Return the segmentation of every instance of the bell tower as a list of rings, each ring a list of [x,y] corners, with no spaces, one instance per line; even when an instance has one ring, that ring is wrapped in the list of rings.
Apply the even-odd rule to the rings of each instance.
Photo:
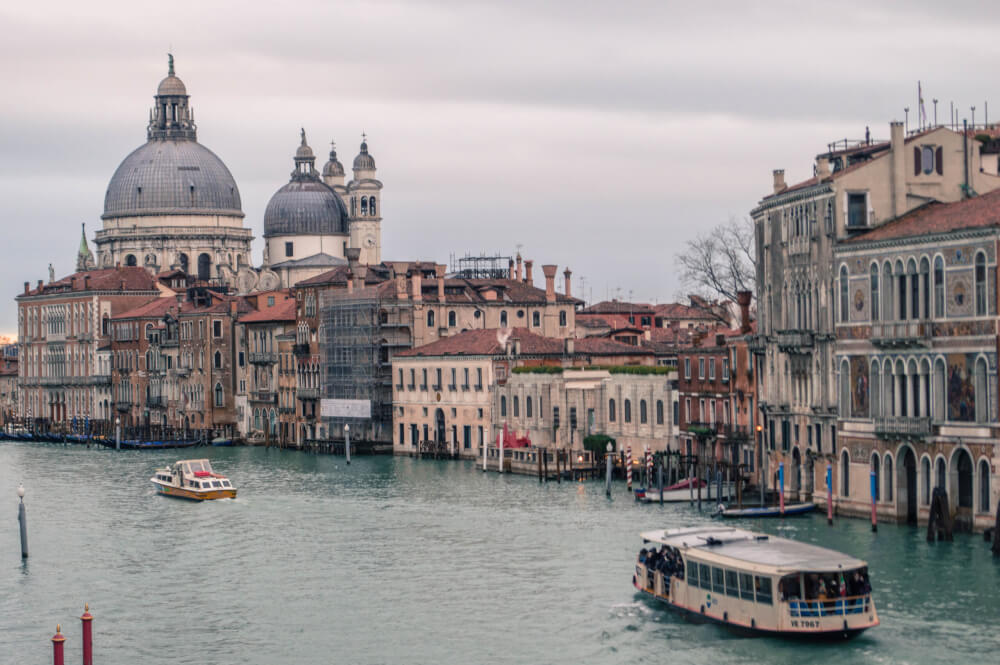
[[[374,159],[368,150],[367,138],[364,134],[359,153],[353,161],[353,178],[347,185],[346,197],[350,212],[350,246],[361,250],[360,263],[367,265],[381,263],[381,203],[380,196],[383,185],[376,177],[376,167]]]

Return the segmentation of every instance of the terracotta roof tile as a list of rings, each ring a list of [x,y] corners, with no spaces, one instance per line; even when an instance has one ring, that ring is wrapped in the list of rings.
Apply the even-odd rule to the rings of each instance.
[[[156,279],[143,268],[135,266],[77,272],[50,283],[45,284],[20,295],[34,296],[68,292],[83,292],[85,280],[90,291],[120,291],[124,285],[124,291],[157,291]]]
[[[950,203],[933,202],[925,205],[867,232],[844,241],[845,244],[856,244],[888,239],[910,237],[950,232],[966,229],[1000,227],[1000,188],[991,192],[968,199]]]
[[[295,321],[296,317],[296,300],[286,295],[282,300],[276,300],[275,305],[268,307],[264,307],[256,311],[251,312],[240,317],[238,322],[245,323]]]

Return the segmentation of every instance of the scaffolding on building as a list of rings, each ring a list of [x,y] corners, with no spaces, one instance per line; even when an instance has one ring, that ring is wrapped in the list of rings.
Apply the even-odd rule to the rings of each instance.
[[[484,253],[477,256],[469,254],[459,258],[454,254],[450,254],[449,271],[455,277],[469,279],[506,279],[509,275],[509,267],[514,257],[495,255],[488,256]]]
[[[319,343],[321,375],[321,397],[336,399],[369,400],[371,404],[371,419],[361,419],[325,417],[326,429],[331,438],[342,438],[345,424],[350,424],[352,440],[364,440],[376,442],[391,441],[392,415],[391,366],[383,324],[386,320],[377,287],[370,287],[347,292],[335,289],[321,293],[319,307]]]

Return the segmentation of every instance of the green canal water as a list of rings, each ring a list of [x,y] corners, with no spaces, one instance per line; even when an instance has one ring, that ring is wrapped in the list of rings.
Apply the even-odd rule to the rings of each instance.
[[[609,501],[600,482],[540,484],[530,477],[480,473],[472,464],[383,457],[344,459],[265,449],[202,449],[195,451],[127,452],[2,442],[0,446],[0,500],[7,516],[0,527],[0,664],[50,664],[50,638],[58,621],[67,637],[67,662],[80,662],[80,615],[87,601],[95,618],[95,661],[98,665],[259,664],[674,663],[982,663],[1000,660],[1000,563],[993,560],[981,536],[958,535],[953,543],[928,545],[918,529],[883,524],[875,535],[864,521],[842,519],[829,528],[821,515],[744,525],[835,548],[868,560],[883,625],[848,643],[810,644],[736,637],[715,626],[691,624],[636,596],[630,582],[640,530],[708,521],[689,505],[653,506],[633,503],[620,483]],[[240,487],[238,500],[197,504],[156,496],[148,479],[156,467],[183,457],[207,456]],[[22,481],[27,489],[30,559],[20,562],[15,488]]]

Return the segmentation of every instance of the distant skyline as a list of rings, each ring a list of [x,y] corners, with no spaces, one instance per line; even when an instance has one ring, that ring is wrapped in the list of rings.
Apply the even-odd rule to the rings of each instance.
[[[149,106],[171,50],[195,110],[200,142],[220,156],[236,177],[259,265],[263,211],[271,195],[287,181],[302,126],[321,166],[333,139],[348,170],[365,131],[383,189],[383,259],[448,261],[451,253],[513,253],[573,270],[574,295],[598,300],[615,296],[650,302],[672,301],[681,294],[672,258],[686,240],[732,217],[743,217],[771,188],[771,169],[784,167],[789,184],[810,176],[814,155],[839,138],[887,137],[889,120],[917,117],[917,81],[921,80],[927,117],[933,121],[932,99],[938,98],[938,122],[946,122],[952,101],[962,117],[983,121],[984,102],[992,100],[999,11],[993,6],[915,2],[887,9],[856,1],[823,6],[781,1],[761,8],[741,3],[588,2],[552,3],[413,0],[406,2],[299,2],[291,6],[180,2],[150,6],[124,2],[18,4],[1,8],[0,70],[6,91],[0,98],[0,191],[5,207],[6,254],[0,273],[9,290],[0,305],[0,334],[16,333],[15,297],[24,282],[72,272],[82,221],[92,243],[109,178],[126,155],[144,142]]]

